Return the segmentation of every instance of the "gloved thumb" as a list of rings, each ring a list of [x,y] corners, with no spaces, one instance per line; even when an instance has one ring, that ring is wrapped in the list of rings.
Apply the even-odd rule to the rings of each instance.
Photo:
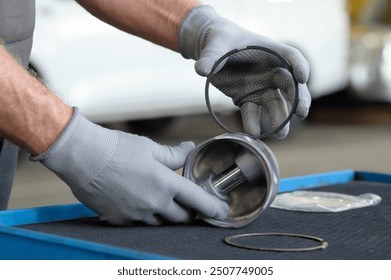
[[[201,57],[195,64],[195,69],[196,73],[200,75],[205,77],[206,76],[210,73],[215,63],[215,60],[211,57],[206,55]]]
[[[158,143],[153,152],[155,159],[159,161],[162,164],[173,170],[179,169],[183,166],[188,154],[193,150],[195,146],[193,142],[189,141],[185,142],[182,142],[180,145],[172,147],[173,146],[159,145]]]

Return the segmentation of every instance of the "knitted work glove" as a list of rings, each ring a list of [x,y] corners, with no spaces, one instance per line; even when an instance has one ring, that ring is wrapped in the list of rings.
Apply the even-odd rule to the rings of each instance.
[[[275,41],[270,38],[253,33],[218,15],[212,7],[206,5],[202,5],[193,9],[186,17],[181,26],[179,36],[179,46],[181,54],[186,58],[196,60],[195,67],[196,72],[202,76],[208,76],[217,60],[231,50],[238,49],[248,46],[259,46],[275,51],[289,63],[293,69],[293,75],[299,84],[299,101],[295,113],[301,120],[307,116],[311,101],[311,97],[306,84],[309,77],[309,63],[298,50],[290,46]],[[232,98],[234,102],[241,110],[244,132],[254,136],[259,136],[261,132],[259,107],[264,108],[275,130],[289,115],[286,100],[293,104],[295,91],[294,81],[289,71],[285,69],[279,60],[273,55],[265,53],[261,56],[254,57],[253,53],[250,51],[234,58],[235,62],[223,67],[219,78],[218,74],[211,82],[226,95]],[[264,67],[262,72],[257,75],[247,75],[242,84],[246,84],[250,81],[252,86],[236,88],[232,84],[232,79],[239,77],[246,67],[242,66],[251,63],[256,63],[260,61],[269,67]],[[275,135],[280,138],[284,138],[289,132],[289,123]],[[231,77],[227,77],[227,72],[231,72]],[[282,94],[287,95],[286,99],[282,98]]]

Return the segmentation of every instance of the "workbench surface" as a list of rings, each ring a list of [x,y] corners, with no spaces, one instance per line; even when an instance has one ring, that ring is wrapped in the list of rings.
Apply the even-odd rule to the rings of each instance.
[[[116,259],[128,258],[155,259],[271,259],[275,260],[284,259],[391,259],[391,183],[389,175],[363,174],[368,178],[364,178],[354,171],[348,180],[335,180],[328,175],[298,178],[282,181],[281,187],[283,191],[292,189],[317,187],[313,190],[336,192],[355,195],[370,193],[378,194],[383,199],[379,205],[335,213],[320,213],[298,212],[268,208],[252,223],[240,229],[228,229],[213,227],[198,219],[189,225],[144,226],[140,224],[129,227],[115,227],[101,222],[86,210],[81,216],[57,220],[52,218],[47,221],[17,222],[17,217],[12,221],[4,213],[4,219],[0,214],[0,222],[9,224],[1,227],[0,240],[8,239],[23,246],[24,251],[18,248],[20,254],[14,253],[6,254],[4,249],[1,258],[46,258],[77,259],[111,258]],[[328,248],[306,252],[279,252],[257,251],[233,247],[224,243],[224,237],[245,233],[260,233],[262,232],[277,232],[303,234],[322,238],[328,242]],[[273,247],[301,247],[317,245],[315,241],[285,237],[271,238],[253,239],[256,243],[250,245]],[[30,254],[25,252],[31,246]],[[9,212],[16,217],[18,213]],[[56,250],[63,253],[53,254]],[[89,253],[82,253],[85,248]],[[372,178],[382,178],[376,181]]]

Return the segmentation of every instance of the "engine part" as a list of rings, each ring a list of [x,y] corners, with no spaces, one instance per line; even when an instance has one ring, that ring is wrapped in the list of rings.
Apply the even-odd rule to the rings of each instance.
[[[227,202],[230,207],[230,212],[225,220],[220,220],[203,217],[200,218],[213,225],[221,227],[236,228],[246,225],[252,221],[265,209],[271,204],[277,194],[279,183],[279,170],[277,161],[274,155],[271,151],[262,141],[254,139],[244,134],[224,134],[207,140],[196,147],[188,156],[183,169],[183,176],[189,179],[210,193]]]

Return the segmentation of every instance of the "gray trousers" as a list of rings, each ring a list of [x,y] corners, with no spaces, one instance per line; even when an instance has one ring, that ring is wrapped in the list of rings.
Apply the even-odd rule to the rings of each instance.
[[[2,142],[2,148],[0,152],[0,210],[5,210],[7,207],[10,195],[16,168],[19,148],[13,144],[8,141],[3,139]]]
[[[33,34],[35,22],[35,0],[0,0],[0,40],[4,43],[7,50],[23,67],[27,68],[32,45]],[[0,139],[0,210],[6,209],[7,207],[17,163],[18,151],[18,147],[17,147],[6,139]],[[7,93],[0,92],[0,94],[5,94]]]

